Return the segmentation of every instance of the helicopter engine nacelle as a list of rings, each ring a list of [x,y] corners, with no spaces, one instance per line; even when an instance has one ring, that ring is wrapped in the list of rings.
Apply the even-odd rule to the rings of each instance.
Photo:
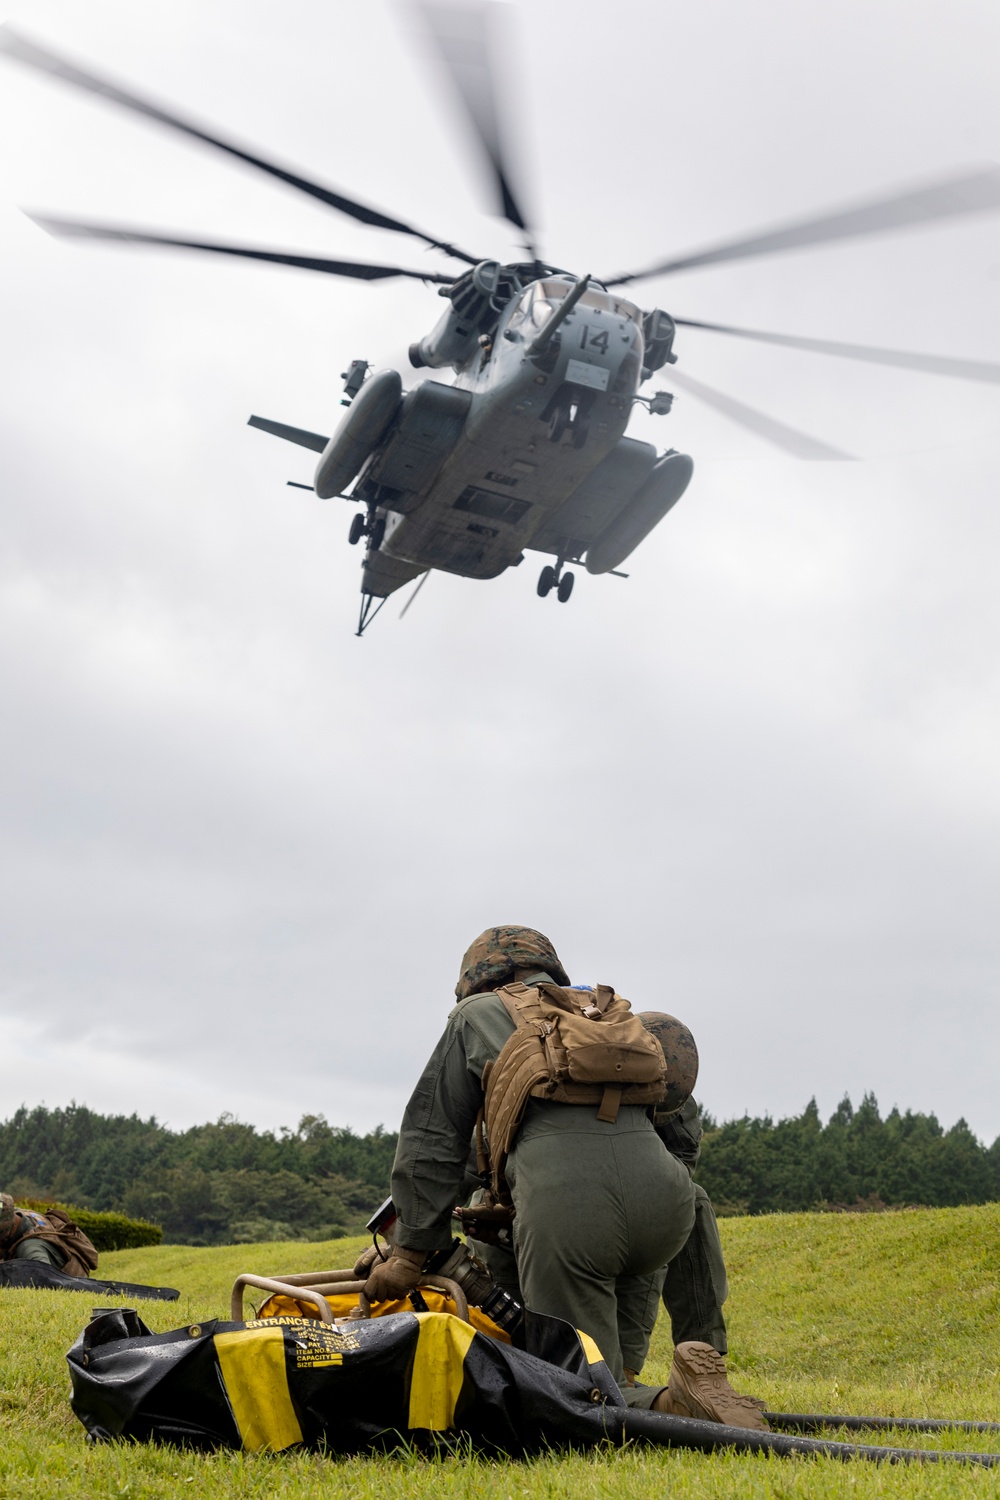
[[[692,476],[693,462],[689,456],[674,452],[665,455],[657,461],[650,476],[639,491],[596,542],[587,549],[586,568],[590,574],[606,573],[618,567],[645,538],[682,496]]]
[[[500,308],[497,304],[498,293],[502,292],[503,267],[496,261],[482,261],[450,286],[441,290],[441,294],[449,299],[452,305],[430,333],[409,348],[410,363],[416,368],[442,368],[450,365],[459,370],[472,356],[478,345],[479,334],[486,325],[494,321]]]
[[[644,354],[642,378],[644,380],[668,363],[676,363],[676,357],[671,350],[676,333],[676,326],[670,315],[661,309],[657,308],[643,315]]]
[[[314,488],[318,498],[327,499],[339,495],[354,478],[386,432],[399,411],[402,397],[402,384],[400,374],[392,369],[372,375],[360,389],[322,453],[314,478]]]

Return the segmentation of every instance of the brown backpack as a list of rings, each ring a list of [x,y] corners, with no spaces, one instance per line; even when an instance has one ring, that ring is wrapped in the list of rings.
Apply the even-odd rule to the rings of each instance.
[[[61,1208],[46,1209],[44,1215],[22,1210],[22,1215],[34,1225],[21,1239],[37,1238],[54,1245],[67,1257],[61,1269],[67,1275],[86,1278],[98,1267],[98,1251],[83,1231]]]
[[[513,983],[495,991],[517,1028],[484,1073],[485,1102],[482,1118],[488,1140],[494,1194],[503,1194],[503,1165],[519,1130],[529,1098],[576,1104],[597,1104],[597,1119],[614,1124],[621,1103],[648,1106],[663,1100],[667,1070],[660,1044],[631,1011],[630,1005],[609,986],[599,985],[595,991],[581,991],[546,983],[535,986]],[[481,1127],[476,1141],[485,1162]]]

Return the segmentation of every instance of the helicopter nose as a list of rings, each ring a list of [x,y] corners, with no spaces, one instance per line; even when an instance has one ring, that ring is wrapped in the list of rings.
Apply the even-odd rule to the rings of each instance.
[[[591,310],[585,308],[577,311],[572,320],[568,319],[563,346],[567,360],[565,380],[599,390],[607,390],[613,378],[627,360],[634,358],[637,329],[629,320],[606,314],[595,316]]]

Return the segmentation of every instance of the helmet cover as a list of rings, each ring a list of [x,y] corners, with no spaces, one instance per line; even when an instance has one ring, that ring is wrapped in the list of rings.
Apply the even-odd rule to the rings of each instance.
[[[455,991],[457,998],[463,1000],[476,993],[493,990],[511,981],[517,969],[537,969],[546,972],[559,986],[570,986],[570,980],[562,966],[550,940],[537,930],[517,925],[503,925],[487,929],[477,937],[467,950],[461,962],[460,975]]]
[[[10,1194],[3,1192],[0,1196],[0,1242],[6,1241],[12,1232],[15,1224],[16,1212],[14,1201]]]
[[[657,1038],[663,1053],[667,1071],[664,1101],[657,1106],[658,1112],[671,1113],[681,1108],[693,1092],[697,1080],[699,1065],[697,1046],[690,1030],[683,1022],[666,1013],[650,1011],[639,1013],[638,1018],[646,1029]]]

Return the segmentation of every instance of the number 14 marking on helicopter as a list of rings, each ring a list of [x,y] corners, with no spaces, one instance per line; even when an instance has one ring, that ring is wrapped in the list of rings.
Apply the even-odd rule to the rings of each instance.
[[[584,324],[581,330],[580,347],[585,349],[589,347],[601,353],[607,353],[609,341],[609,334],[606,329],[595,333],[590,325]]]

